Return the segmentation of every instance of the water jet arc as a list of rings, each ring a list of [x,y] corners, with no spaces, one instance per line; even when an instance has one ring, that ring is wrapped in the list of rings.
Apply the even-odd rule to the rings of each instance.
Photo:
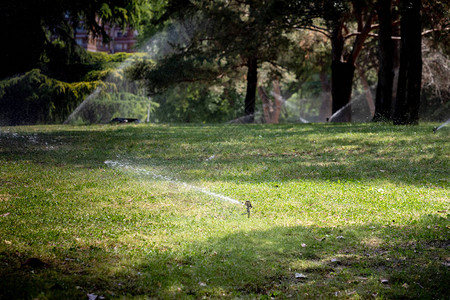
[[[158,174],[146,169],[141,168],[137,167],[134,167],[130,164],[125,162],[106,160],[108,161],[103,162],[110,167],[114,168],[118,168],[130,170],[133,172],[149,176],[155,179],[161,180],[177,185],[182,186],[188,189],[211,196],[214,198],[226,201],[231,203],[240,205],[244,205],[244,204],[233,198],[216,193],[210,191],[204,188],[189,184],[170,177]]]

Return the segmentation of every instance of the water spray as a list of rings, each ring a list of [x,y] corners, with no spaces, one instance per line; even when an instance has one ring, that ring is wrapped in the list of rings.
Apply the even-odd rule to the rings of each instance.
[[[329,122],[333,122],[336,121],[339,116],[354,102],[356,101],[354,100],[348,103],[344,106],[342,107],[333,114],[331,116],[328,120]]]
[[[328,122],[337,122],[341,121],[339,120],[342,114],[348,109],[352,110],[350,112],[350,113],[352,116],[352,120],[355,116],[356,118],[355,113],[352,108],[351,105],[358,103],[365,99],[366,98],[362,95],[358,95],[358,96],[354,98],[348,103],[342,107],[333,114],[328,118]],[[361,118],[361,116],[364,117],[364,115],[359,115]],[[368,117],[371,119],[372,116]]]
[[[75,109],[63,123],[64,124],[70,124],[70,123],[77,115],[88,103],[88,102],[97,97],[100,93],[102,88],[98,87]]]
[[[272,97],[278,98],[281,103],[282,107],[289,108],[296,111],[297,109],[299,114],[301,113],[300,105],[296,105],[290,102],[281,95],[278,94],[273,91],[270,92],[270,93]],[[307,124],[308,123],[310,123],[311,122],[301,116],[299,116],[296,120],[296,121]],[[300,99],[300,102],[305,102],[308,100],[304,99]]]
[[[216,193],[210,191],[204,188],[189,184],[167,176],[156,173],[146,169],[131,166],[129,163],[124,162],[107,160],[108,161],[103,162],[110,167],[115,168],[120,168],[130,170],[133,172],[145,175],[150,176],[155,179],[162,180],[173,184],[182,186],[187,189],[188,189],[211,196],[214,198],[226,201],[234,204],[243,205],[246,207],[248,218],[250,217],[250,210],[252,207],[251,203],[248,200],[244,203],[230,197],[226,196]]]

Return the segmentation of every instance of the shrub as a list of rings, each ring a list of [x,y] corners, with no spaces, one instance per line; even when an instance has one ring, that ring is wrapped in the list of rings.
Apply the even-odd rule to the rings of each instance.
[[[1,81],[0,82],[0,105],[2,108],[0,111],[0,125],[25,125],[51,123],[62,123],[68,116],[83,100],[88,95],[98,87],[106,85],[100,81],[68,83],[56,80],[44,75],[37,69],[33,69],[25,74]]]

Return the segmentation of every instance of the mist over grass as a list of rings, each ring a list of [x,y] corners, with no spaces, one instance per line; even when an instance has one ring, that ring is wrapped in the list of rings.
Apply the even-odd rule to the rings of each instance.
[[[449,127],[444,127],[434,134],[432,129],[437,125],[429,123],[418,126],[397,127],[383,124],[211,125],[40,126],[0,127],[0,298],[86,298],[88,294],[113,298],[220,298],[446,298],[449,275]],[[253,207],[249,219],[244,207],[203,192],[199,188],[240,202],[251,201]],[[28,258],[38,258],[45,266],[29,265]],[[123,167],[112,167],[104,161],[119,161]]]

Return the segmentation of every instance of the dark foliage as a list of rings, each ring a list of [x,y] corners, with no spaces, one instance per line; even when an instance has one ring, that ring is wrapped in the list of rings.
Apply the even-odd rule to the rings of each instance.
[[[0,113],[0,125],[24,125],[54,123],[61,123],[83,100],[86,96],[102,83],[100,82],[89,82],[67,83],[50,78],[42,74],[37,68],[25,74],[6,80],[0,81]]]
[[[101,36],[106,40],[108,39],[104,26],[105,22],[110,22],[119,24],[132,23],[136,21],[139,14],[140,6],[143,1],[139,0],[80,0],[68,1],[46,0],[29,0],[25,1],[0,1],[0,33],[3,40],[10,41],[7,46],[0,47],[0,78],[3,78],[28,71],[33,68],[37,68],[48,59],[53,60],[52,64],[57,64],[62,60],[69,60],[77,64],[81,58],[74,37],[74,28],[81,25],[94,35]],[[63,43],[64,47],[59,47],[51,42],[56,38]]]

